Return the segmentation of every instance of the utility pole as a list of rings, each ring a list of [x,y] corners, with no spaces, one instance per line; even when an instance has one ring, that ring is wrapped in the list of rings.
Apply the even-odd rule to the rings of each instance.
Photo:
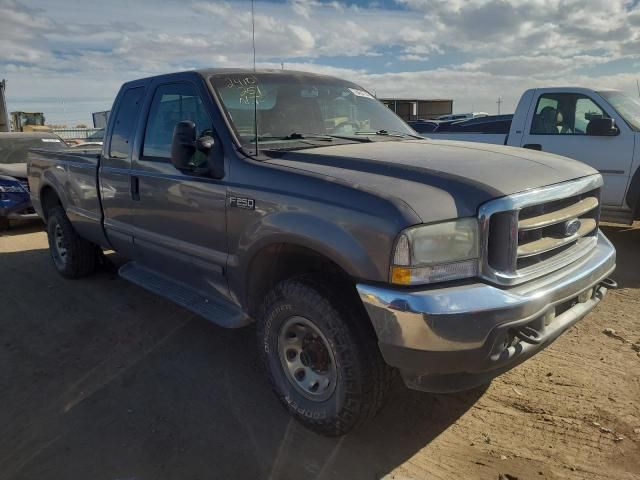
[[[68,126],[67,124],[67,114],[65,102],[63,97],[61,97],[61,103],[63,111],[64,124],[64,128],[70,127],[70,121]]]
[[[498,109],[498,115],[500,115],[501,111],[501,104],[503,101],[501,97],[499,96],[496,103],[497,103]]]
[[[638,92],[639,98],[640,96],[640,83],[638,79],[636,80]]]
[[[5,94],[6,80],[2,79],[0,82],[0,132],[10,132],[10,123],[6,103]]]

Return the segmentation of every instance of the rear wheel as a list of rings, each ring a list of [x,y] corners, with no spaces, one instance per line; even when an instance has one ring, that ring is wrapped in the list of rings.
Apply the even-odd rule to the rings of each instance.
[[[392,379],[392,369],[385,364],[379,351],[375,334],[354,298],[338,293],[339,289],[314,276],[304,276],[282,282],[274,287],[265,299],[258,328],[258,339],[263,361],[274,391],[289,412],[306,427],[327,436],[343,435],[370,418],[382,407]]]
[[[79,236],[72,225],[61,206],[56,206],[50,210],[48,214],[47,229],[50,253],[55,267],[60,274],[68,278],[78,278],[89,275],[95,271],[98,259],[99,250],[97,246]]]

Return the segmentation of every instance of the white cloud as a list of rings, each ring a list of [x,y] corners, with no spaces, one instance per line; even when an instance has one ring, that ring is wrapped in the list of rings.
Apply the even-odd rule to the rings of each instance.
[[[500,94],[505,100],[504,108],[512,108],[525,87],[549,84],[606,84],[633,92],[640,49],[640,4],[621,0],[395,0],[404,8],[390,10],[377,3],[359,6],[338,1],[290,0],[286,3],[256,2],[256,43],[258,64],[310,70],[350,78],[381,95],[454,98],[454,108],[495,111],[495,98]],[[0,72],[7,72],[9,102],[41,96],[100,98],[107,104],[123,81],[154,74],[200,67],[250,66],[252,61],[250,3],[246,0],[164,0],[137,0],[133,14],[130,0],[86,0],[79,9],[74,0],[0,0]],[[615,70],[606,65],[615,59]],[[402,72],[398,68],[419,71]]]
[[[604,57],[584,55],[579,55],[568,57],[562,57],[547,55],[534,56],[520,55],[490,59],[481,59],[463,64],[458,67],[460,70],[489,73],[494,75],[513,76],[528,76],[545,79],[552,79],[564,75],[577,69],[601,64],[610,61]]]
[[[398,59],[402,61],[420,61],[418,62],[426,61],[430,58],[429,57],[424,55],[410,54],[399,55]]]

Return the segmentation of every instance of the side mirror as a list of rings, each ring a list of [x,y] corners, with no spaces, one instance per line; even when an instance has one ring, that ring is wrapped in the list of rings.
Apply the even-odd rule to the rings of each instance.
[[[213,178],[224,178],[224,158],[220,142],[216,141],[213,135],[204,135],[200,138],[196,138],[197,133],[195,124],[191,121],[181,121],[175,125],[172,141],[171,152],[171,163],[179,170],[184,171],[188,171],[196,175],[207,175]]]
[[[206,156],[206,163],[201,166],[195,167],[193,171],[197,174],[206,175],[218,179],[224,177],[224,158],[222,154],[222,150],[219,142],[211,135],[204,135],[196,140],[195,147],[198,152]]]
[[[207,154],[211,151],[215,144],[215,139],[211,136],[206,135],[197,139],[195,145],[196,149],[201,152]]]
[[[189,164],[196,148],[196,127],[194,122],[190,121],[182,121],[177,123],[174,129],[171,148],[171,163],[179,170],[188,170],[191,168]]]
[[[586,131],[587,135],[594,136],[617,136],[620,132],[618,128],[615,124],[615,120],[611,118],[593,118],[588,123]]]

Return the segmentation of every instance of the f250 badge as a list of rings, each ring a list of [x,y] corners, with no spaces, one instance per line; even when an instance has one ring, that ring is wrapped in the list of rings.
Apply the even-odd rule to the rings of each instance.
[[[228,197],[229,201],[229,206],[249,210],[255,210],[255,200],[250,198],[244,197],[231,196]]]

